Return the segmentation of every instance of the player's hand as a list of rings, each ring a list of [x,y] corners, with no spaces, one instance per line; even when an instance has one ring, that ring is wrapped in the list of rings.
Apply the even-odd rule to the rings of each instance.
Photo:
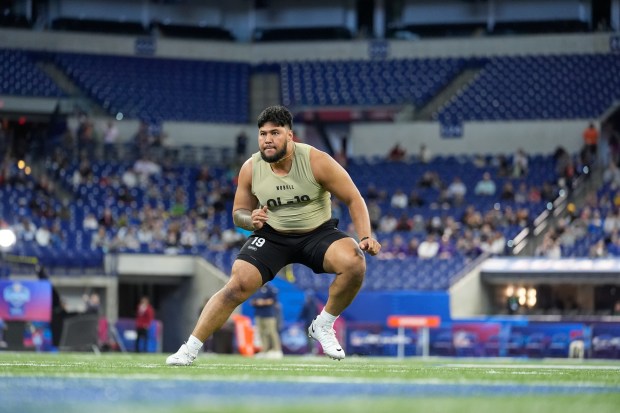
[[[359,242],[359,246],[362,251],[367,251],[370,255],[374,256],[380,252],[381,248],[381,244],[375,239],[371,237]]]
[[[268,207],[266,206],[261,207],[263,208],[253,210],[251,215],[252,221],[252,223],[255,229],[261,229],[267,221],[268,219]]]

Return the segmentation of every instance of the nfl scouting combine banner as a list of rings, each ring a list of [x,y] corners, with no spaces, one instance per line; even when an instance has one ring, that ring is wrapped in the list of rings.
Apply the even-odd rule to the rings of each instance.
[[[40,321],[49,322],[51,319],[51,301],[52,293],[50,281],[26,281],[4,280],[0,282],[0,319],[7,321]]]

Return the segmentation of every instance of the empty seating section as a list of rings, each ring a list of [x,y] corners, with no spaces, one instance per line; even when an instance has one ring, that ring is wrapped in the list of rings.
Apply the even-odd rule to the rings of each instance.
[[[282,103],[293,108],[322,107],[365,107],[413,105],[419,108],[425,105],[465,70],[473,68],[480,70],[478,76],[446,101],[432,116],[447,125],[474,120],[555,119],[596,118],[620,97],[620,54],[582,54],[577,55],[555,55],[496,57],[395,59],[379,60],[294,61],[279,63]],[[64,93],[37,65],[38,60],[51,58],[86,94],[97,102],[112,116],[120,112],[127,118],[139,118],[156,122],[167,120],[227,123],[245,123],[249,121],[249,88],[252,66],[246,63],[67,53],[41,53],[0,49],[0,93],[12,95],[61,97]]]
[[[309,61],[281,63],[281,83],[283,104],[291,106],[374,106],[412,104],[421,106],[425,104],[462,71],[466,63],[465,59],[397,59],[393,60],[367,61]]]
[[[33,97],[63,97],[64,93],[60,89],[42,70],[38,68],[33,54],[19,50],[0,49],[0,94],[9,95]]]
[[[435,117],[444,123],[451,124],[474,120],[541,119],[552,119],[597,118],[611,105],[620,98],[620,54],[591,54],[589,55],[562,55],[499,57],[489,59],[473,82],[464,88],[436,113]]]
[[[153,122],[160,122],[164,120],[181,121],[197,121],[223,123],[244,123],[248,121],[249,99],[248,91],[250,66],[244,63],[112,56],[106,55],[64,54],[56,55],[56,62],[75,83],[112,115],[122,112],[126,117],[143,119]]]

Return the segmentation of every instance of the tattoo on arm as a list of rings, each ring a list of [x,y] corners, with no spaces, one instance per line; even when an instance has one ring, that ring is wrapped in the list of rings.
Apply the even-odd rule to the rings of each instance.
[[[255,230],[252,220],[251,215],[251,211],[244,209],[239,209],[234,212],[233,217],[233,221],[235,225],[244,229],[251,231]]]

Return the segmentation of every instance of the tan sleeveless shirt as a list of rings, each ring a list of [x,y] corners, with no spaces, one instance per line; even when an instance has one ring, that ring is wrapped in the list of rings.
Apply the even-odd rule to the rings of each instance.
[[[258,199],[261,206],[268,206],[268,224],[276,230],[302,232],[311,230],[319,226],[331,218],[331,194],[315,181],[310,164],[310,154],[311,146],[300,143],[292,143],[296,146],[291,169],[286,176],[278,176],[272,171],[269,163],[264,161],[259,151],[252,155],[252,192]]]

